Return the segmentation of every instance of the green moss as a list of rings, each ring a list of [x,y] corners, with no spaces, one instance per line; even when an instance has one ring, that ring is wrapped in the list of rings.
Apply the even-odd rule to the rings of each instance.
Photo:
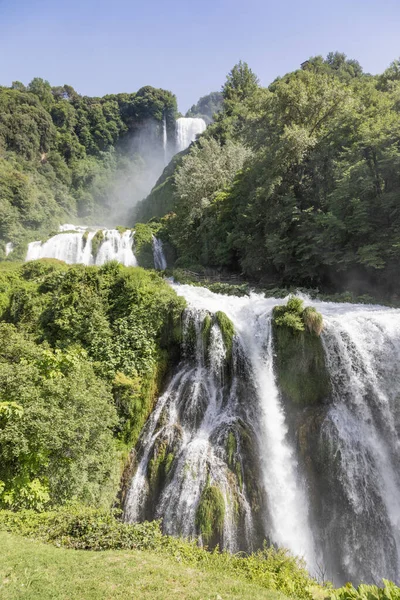
[[[169,450],[167,441],[163,440],[155,447],[153,455],[148,464],[148,476],[150,488],[154,495],[158,495],[172,466],[174,458],[174,453]]]
[[[240,462],[237,457],[237,442],[236,437],[233,431],[229,431],[228,435],[226,439],[226,445],[227,463],[232,472],[236,475],[238,485],[241,490],[243,486],[243,479],[242,468]]]
[[[136,223],[134,230],[134,252],[139,265],[145,268],[154,268],[153,245],[152,247],[153,232],[152,227],[146,224],[140,223]]]
[[[183,336],[184,340],[184,346],[187,357],[194,357],[196,354],[197,338],[197,334],[195,324],[193,320],[190,320],[184,330]]]
[[[223,311],[218,311],[215,315],[216,320],[221,331],[227,354],[227,358],[228,362],[231,359],[232,355],[233,340],[235,333],[234,325],[227,315]]]
[[[227,438],[226,445],[226,450],[227,454],[228,464],[231,468],[234,464],[234,460],[235,454],[237,450],[237,445],[236,438],[233,432],[229,431]]]
[[[104,234],[103,230],[98,230],[92,239],[92,245],[91,243],[92,249],[92,254],[95,260],[96,258],[99,250],[104,240]]]
[[[299,331],[287,326],[277,325],[275,322],[273,327],[275,347],[275,368],[279,387],[286,397],[295,403],[301,405],[315,404],[322,401],[329,395],[330,387],[330,381],[325,362],[325,357],[320,337],[307,330]]]
[[[222,533],[225,515],[225,503],[221,492],[217,486],[213,486],[207,485],[202,492],[199,504],[196,513],[196,526],[203,539],[206,544],[210,543],[213,539]]]
[[[83,249],[85,248],[87,243],[89,234],[89,230],[85,230],[82,237]]]
[[[207,314],[204,319],[202,325],[202,336],[204,352],[207,356],[207,351],[209,346],[211,330],[212,326],[212,317],[208,314]]]

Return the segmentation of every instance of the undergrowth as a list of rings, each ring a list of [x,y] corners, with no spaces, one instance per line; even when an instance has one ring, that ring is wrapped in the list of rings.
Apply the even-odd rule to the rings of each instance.
[[[305,600],[400,600],[400,587],[383,579],[383,588],[364,584],[355,589],[350,583],[335,591],[329,583],[321,585],[307,573],[303,561],[290,555],[287,551],[266,546],[261,550],[248,555],[244,553],[232,554],[217,548],[212,552],[198,546],[196,541],[189,541],[162,534],[159,521],[130,524],[126,524],[118,519],[116,513],[112,513],[79,506],[72,506],[56,511],[40,513],[29,510],[23,510],[18,512],[0,511],[0,530],[22,535],[67,548],[86,550],[146,550],[172,557],[178,562],[204,570],[227,575],[254,583],[266,589],[279,591],[294,599]]]
[[[255,583],[267,589],[279,591],[293,598],[309,600],[319,597],[314,594],[324,589],[309,576],[302,561],[292,556],[284,550],[279,550],[269,547],[249,555],[242,553],[234,555],[216,548],[212,553],[198,546],[196,541],[188,541],[162,534],[159,521],[130,524],[123,523],[110,513],[88,508],[71,507],[57,511],[42,513],[26,510],[18,512],[0,511],[0,529],[30,537],[68,548],[88,550],[147,550],[175,557],[178,562],[210,571],[225,573],[237,578]]]

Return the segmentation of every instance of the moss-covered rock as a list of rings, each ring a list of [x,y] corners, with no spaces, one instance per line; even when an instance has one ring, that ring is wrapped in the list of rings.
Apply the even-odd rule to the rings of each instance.
[[[232,357],[233,340],[235,333],[235,329],[233,323],[225,313],[221,311],[215,312],[215,318],[218,325],[221,331],[226,351],[227,360],[230,361]]]
[[[325,361],[325,357],[320,336],[323,325],[322,316],[312,307],[303,308],[303,303],[301,299],[293,297],[288,302],[286,306],[275,307],[273,313],[273,330],[275,349],[275,369],[279,387],[285,396],[298,405],[310,405],[322,402],[330,393],[330,380]]]
[[[151,226],[143,223],[136,223],[134,230],[134,252],[139,265],[145,268],[154,268],[153,245],[153,230]]]
[[[202,335],[203,347],[206,358],[209,346],[210,341],[211,329],[213,324],[213,320],[210,314],[207,314],[204,319],[202,325]]]
[[[85,248],[88,240],[89,235],[89,231],[90,230],[86,229],[83,234],[82,239],[83,250]]]
[[[196,526],[200,535],[205,543],[214,545],[218,542],[223,530],[225,514],[225,506],[224,499],[221,492],[217,486],[207,484],[202,493],[196,513]]]
[[[160,440],[160,442],[155,446],[153,455],[148,464],[148,477],[150,489],[154,496],[158,496],[160,491],[161,490],[170,471],[174,458],[174,454],[170,448],[166,440]]]
[[[92,239],[91,246],[93,258],[96,259],[99,250],[104,240],[104,234],[103,230],[98,230]]]

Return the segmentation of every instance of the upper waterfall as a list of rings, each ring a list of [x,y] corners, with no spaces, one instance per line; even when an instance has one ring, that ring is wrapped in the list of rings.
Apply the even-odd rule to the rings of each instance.
[[[206,128],[206,122],[201,118],[185,118],[184,117],[176,119],[176,142],[177,152],[180,152],[186,149],[196,138],[196,136],[204,132]]]

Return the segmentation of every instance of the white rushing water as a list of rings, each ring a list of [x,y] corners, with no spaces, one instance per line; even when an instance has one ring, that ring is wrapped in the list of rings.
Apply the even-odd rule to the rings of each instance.
[[[225,523],[218,541],[229,550],[248,549],[260,543],[260,535],[306,559],[308,567],[315,573],[322,567],[336,583],[366,581],[379,583],[382,576],[399,582],[400,530],[400,311],[377,306],[311,302],[323,315],[325,326],[322,339],[332,390],[322,405],[300,409],[285,404],[276,382],[273,366],[273,341],[271,333],[271,310],[285,300],[267,299],[257,293],[243,298],[215,294],[203,288],[181,285],[174,289],[188,301],[184,324],[185,356],[144,430],[138,450],[139,463],[127,497],[124,516],[130,521],[156,517],[162,518],[165,532],[177,535],[197,536],[196,514],[204,489],[215,484],[221,491],[225,505]],[[223,311],[234,323],[236,334],[230,371],[226,366],[226,349],[215,318],[211,331],[208,351],[204,339],[204,322],[218,311]],[[154,489],[154,465],[161,451],[170,457],[170,464]],[[235,468],[226,443],[233,433],[235,440]],[[258,477],[259,512],[254,507],[254,477]],[[296,441],[299,435],[303,441],[302,455]],[[231,474],[243,474],[243,484]],[[251,453],[245,439],[252,441]],[[297,411],[291,420],[289,411]]]
[[[162,411],[161,404],[167,405],[170,433],[163,432],[171,440],[171,432],[179,425],[182,437],[176,460],[174,475],[164,490],[156,508],[156,516],[162,517],[166,532],[194,536],[196,510],[208,477],[219,486],[224,496],[226,512],[223,540],[224,547],[234,550],[241,546],[231,509],[234,498],[238,493],[243,508],[244,528],[251,548],[252,515],[245,489],[237,491],[227,470],[224,448],[229,431],[237,432],[244,421],[249,429],[260,452],[261,484],[267,499],[267,508],[261,518],[264,528],[272,541],[306,558],[309,565],[314,565],[314,544],[308,521],[308,508],[304,482],[298,474],[295,455],[287,439],[287,429],[272,368],[271,311],[276,302],[257,296],[241,298],[216,295],[205,289],[189,286],[177,286],[176,291],[185,297],[189,305],[187,319],[195,323],[197,345],[195,366],[185,363],[177,379],[173,379],[167,391],[160,400],[142,443],[145,450],[129,492],[126,511],[128,521],[140,518],[146,496],[146,474],[149,458],[154,452],[155,439],[164,431],[157,426]],[[221,374],[221,335],[217,326],[213,326],[210,344],[211,362],[205,363],[201,331],[205,315],[223,310],[234,323],[237,336],[235,358],[237,364],[244,355],[253,385],[246,388],[254,401],[244,408],[242,386],[235,373],[229,389]],[[184,419],[180,406],[184,406]]]
[[[86,227],[76,226],[70,224],[60,225],[60,233],[43,242],[37,241],[29,243],[26,257],[26,261],[44,258],[54,258],[64,261],[69,264],[101,265],[111,260],[115,260],[127,266],[136,266],[137,262],[133,250],[133,234],[131,229],[121,233],[117,230],[109,229],[101,230],[103,235],[96,253],[93,252],[93,240],[98,230],[90,230]]]
[[[164,165],[165,167],[168,163],[168,159],[167,146],[168,142],[167,131],[167,127],[166,118],[164,115],[163,124],[163,143],[164,161]]]
[[[176,119],[176,142],[177,152],[180,152],[186,149],[195,140],[197,136],[205,131],[206,127],[205,121],[201,118],[185,118],[184,117]]]
[[[5,246],[5,255],[6,257],[12,252],[14,248],[14,244],[11,242],[7,242]]]
[[[152,241],[154,261],[154,268],[158,270],[165,270],[167,267],[167,263],[164,252],[163,248],[163,244],[161,240],[153,236]]]

